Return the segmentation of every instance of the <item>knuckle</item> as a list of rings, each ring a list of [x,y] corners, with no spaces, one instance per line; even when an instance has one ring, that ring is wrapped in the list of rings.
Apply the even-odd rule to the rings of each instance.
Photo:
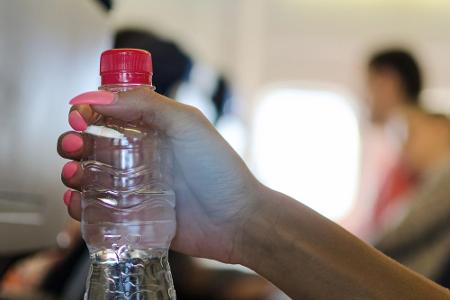
[[[186,111],[194,117],[199,119],[204,118],[204,114],[201,111],[201,110],[196,107],[192,106],[186,106]]]
[[[136,100],[146,102],[144,101],[148,101],[151,97],[151,89],[147,87],[140,87],[130,91],[130,92]]]

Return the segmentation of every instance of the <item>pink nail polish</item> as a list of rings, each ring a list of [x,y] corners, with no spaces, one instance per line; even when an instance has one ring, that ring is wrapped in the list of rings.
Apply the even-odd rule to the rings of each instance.
[[[91,104],[104,105],[111,104],[114,100],[116,96],[116,94],[108,91],[94,91],[90,92],[87,92],[79,95],[75,97],[69,102],[71,105],[82,104]]]
[[[72,191],[70,190],[68,190],[64,193],[63,200],[66,206],[69,206],[71,201]]]
[[[74,176],[78,169],[78,165],[76,162],[72,161],[67,163],[66,163],[63,168],[62,173],[63,178],[68,179],[72,178]]]
[[[67,134],[67,135],[63,137],[61,144],[63,151],[68,152],[68,153],[75,152],[80,149],[83,145],[83,141],[81,137],[79,135],[73,134]]]
[[[73,129],[79,131],[83,131],[87,129],[87,124],[82,116],[78,111],[74,110],[69,114],[69,123]]]

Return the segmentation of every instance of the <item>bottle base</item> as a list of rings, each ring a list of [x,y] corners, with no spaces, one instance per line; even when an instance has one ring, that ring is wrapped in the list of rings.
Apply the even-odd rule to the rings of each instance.
[[[176,296],[171,273],[168,261],[168,251],[164,249],[137,250],[124,246],[116,251],[112,250],[101,250],[91,254],[91,265],[87,283],[87,288],[83,299],[87,300],[175,300]]]

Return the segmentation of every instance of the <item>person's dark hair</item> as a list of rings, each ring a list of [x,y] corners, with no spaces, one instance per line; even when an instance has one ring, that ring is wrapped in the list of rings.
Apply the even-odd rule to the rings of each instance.
[[[388,49],[374,54],[369,61],[369,70],[379,71],[388,69],[397,73],[402,83],[405,92],[409,99],[411,104],[417,105],[419,100],[419,94],[422,89],[422,76],[419,65],[413,55],[407,51],[400,49]]]
[[[152,56],[154,73],[153,82],[156,87],[158,92],[162,94],[167,95],[170,90],[173,86],[181,81],[186,77],[190,70],[192,62],[189,56],[173,42],[162,39],[150,32],[145,30],[130,28],[125,28],[115,33],[114,40],[114,48],[134,48],[143,49],[151,52]]]

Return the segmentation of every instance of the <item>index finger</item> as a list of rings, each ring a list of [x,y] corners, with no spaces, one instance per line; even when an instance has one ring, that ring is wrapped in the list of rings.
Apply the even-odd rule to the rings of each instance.
[[[100,114],[93,110],[89,104],[78,104],[80,105],[75,105],[71,107],[69,114],[68,120],[70,125],[74,130],[79,131],[85,131],[89,125],[95,123],[101,116]]]
[[[102,116],[92,108],[91,104],[109,104],[113,101],[116,94],[106,91],[93,91],[81,94],[73,98],[69,103],[74,105],[70,108],[69,117],[69,123],[74,130],[79,131],[85,131],[89,125],[94,123]]]

